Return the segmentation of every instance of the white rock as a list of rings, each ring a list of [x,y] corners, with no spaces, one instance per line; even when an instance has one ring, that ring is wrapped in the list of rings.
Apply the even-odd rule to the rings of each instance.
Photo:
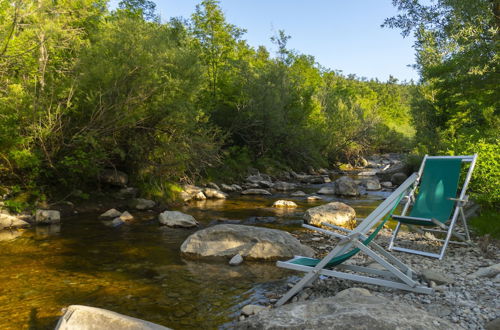
[[[307,201],[318,201],[323,200],[323,198],[319,196],[313,195],[307,197]]]
[[[323,187],[316,193],[320,194],[327,195],[334,195],[336,194],[335,187],[331,186],[325,186],[327,187]]]
[[[227,198],[227,194],[219,190],[214,189],[210,188],[205,188],[204,191],[205,196],[210,199],[225,199]]]
[[[392,182],[388,181],[385,181],[381,183],[381,186],[385,188],[392,188],[393,186]]]
[[[234,257],[233,256],[229,262],[230,265],[235,266],[241,264],[243,261],[243,259],[241,255],[240,254],[236,254]]]
[[[268,191],[263,189],[249,189],[242,191],[241,194],[246,195],[270,195],[272,194]]]
[[[64,314],[59,320],[54,330],[122,330],[126,329],[143,330],[166,330],[170,329],[160,325],[107,310],[93,307],[78,305],[71,305],[66,310]]]
[[[1,215],[0,213],[0,230],[1,230],[5,228],[12,228],[27,227],[31,224],[14,216],[7,214],[2,213]]]
[[[468,276],[471,278],[489,277],[489,278],[497,276],[500,272],[500,263],[487,267],[479,268],[477,271],[470,275]]]
[[[59,223],[60,221],[60,212],[56,210],[44,210],[38,209],[40,210],[36,210],[35,216],[35,220],[37,224],[48,224]]]
[[[297,205],[296,203],[292,201],[282,200],[278,200],[273,203],[272,207],[279,208],[293,208],[297,207]]]
[[[123,221],[124,222],[132,221],[135,218],[127,211],[123,212],[119,217],[119,219]]]
[[[206,200],[207,198],[207,196],[203,193],[205,192],[200,191],[200,192],[193,194],[191,197],[192,200],[201,201]]]
[[[381,189],[381,185],[379,181],[376,179],[370,179],[365,182],[366,188],[367,190],[372,191],[380,190]]]
[[[340,202],[332,202],[330,203],[311,208],[306,211],[303,217],[306,223],[314,225],[321,225],[323,222],[328,223],[335,225],[342,226],[352,223],[355,219],[356,214],[354,209],[348,205]]]
[[[165,211],[159,214],[159,222],[164,225],[172,227],[184,227],[186,228],[198,226],[199,224],[193,216],[177,211]]]
[[[118,217],[122,214],[121,212],[113,208],[112,208],[100,215],[100,218],[110,218],[110,219]]]
[[[301,191],[298,191],[291,193],[290,196],[295,197],[302,197],[306,196],[305,192]]]
[[[225,184],[221,184],[221,190],[228,192],[232,192],[236,191],[235,187],[234,187],[230,185]]]

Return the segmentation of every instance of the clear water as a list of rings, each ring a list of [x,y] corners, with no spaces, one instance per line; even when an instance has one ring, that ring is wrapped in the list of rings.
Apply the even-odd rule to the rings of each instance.
[[[53,329],[63,307],[74,304],[88,305],[107,309],[153,322],[176,329],[206,329],[217,328],[232,321],[242,306],[248,303],[258,303],[271,286],[284,284],[280,281],[294,274],[276,267],[271,263],[246,263],[237,267],[232,267],[223,262],[208,262],[182,259],[179,248],[183,241],[197,229],[184,229],[159,226],[153,213],[134,214],[139,219],[133,223],[116,228],[107,227],[98,219],[98,215],[83,215],[63,219],[62,226],[44,227],[15,232],[3,232],[0,236],[0,329]],[[191,214],[200,221],[203,228],[216,220],[250,220],[264,223],[260,225],[292,231],[301,229],[296,220],[300,219],[305,209],[322,203],[307,203],[304,198],[291,198],[284,194],[267,197],[240,196],[224,201],[210,201],[191,204],[178,210]],[[359,217],[367,215],[380,201],[383,196],[375,194],[345,201],[356,209]],[[276,210],[271,207],[273,201],[284,198],[296,201],[300,207],[291,211]],[[319,185],[302,189],[306,191],[317,191]],[[274,223],[268,223],[268,219],[275,219]],[[4,240],[13,236],[19,236],[14,239]]]

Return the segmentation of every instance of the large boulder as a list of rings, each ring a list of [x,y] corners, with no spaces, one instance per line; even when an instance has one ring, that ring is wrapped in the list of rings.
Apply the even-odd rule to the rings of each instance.
[[[154,207],[156,203],[154,201],[142,198],[136,198],[131,201],[129,206],[138,210],[144,210],[151,209]]]
[[[275,182],[273,188],[279,191],[286,191],[295,189],[296,185],[295,184],[281,181],[277,181],[279,182]]]
[[[373,295],[367,289],[351,288],[340,292],[334,297],[322,298],[289,304],[273,309],[264,310],[235,325],[235,329],[310,329],[323,330],[336,329],[340,330],[357,329],[383,330],[388,329],[426,329],[430,330],[453,329],[461,329],[457,324],[453,324],[439,317],[432,315],[425,311],[399,301]]]
[[[334,181],[334,183],[335,191],[337,195],[352,196],[358,196],[360,193],[357,185],[355,181],[351,178],[347,176],[343,176]]]
[[[198,231],[187,238],[183,243],[181,247],[181,251],[184,255],[198,257],[223,257],[230,258],[239,253],[244,259],[265,260],[271,260],[291,258],[296,255],[301,255],[310,257],[314,255],[314,251],[310,248],[302,244],[294,237],[290,233],[280,230],[258,227],[230,224],[221,224]]]
[[[225,199],[227,198],[227,194],[217,189],[211,188],[205,188],[204,191],[204,195],[209,199]]]
[[[36,210],[35,216],[35,220],[36,224],[52,224],[59,223],[60,221],[60,212],[56,210],[44,210],[38,209],[40,210]]]
[[[399,185],[403,183],[408,177],[405,173],[399,172],[398,173],[394,173],[391,177],[390,181],[395,185]]]
[[[139,319],[124,315],[104,309],[79,305],[72,305],[65,309],[64,315],[59,320],[56,326],[55,330],[138,330],[168,330],[169,328],[163,326]]]
[[[100,179],[101,181],[110,185],[121,187],[125,187],[127,185],[128,181],[128,175],[125,173],[117,170],[111,169],[104,169],[100,174]]]
[[[404,173],[409,174],[409,168],[404,163],[400,162],[395,162],[395,163],[389,166],[381,171],[377,172],[377,175],[381,181],[390,181],[393,174],[398,173]]]
[[[5,228],[11,228],[28,227],[29,223],[14,216],[8,214],[2,213],[0,213],[0,230],[4,229]]]
[[[196,219],[192,216],[178,211],[165,211],[159,214],[159,222],[164,225],[171,227],[182,227],[186,228],[195,227],[199,224]]]
[[[246,195],[270,195],[272,194],[268,191],[264,189],[249,189],[242,191],[241,194]]]
[[[354,209],[348,205],[340,202],[333,202],[326,204],[308,209],[304,214],[303,218],[305,221],[307,223],[318,226],[324,222],[339,226],[348,226],[355,220],[356,214]]]

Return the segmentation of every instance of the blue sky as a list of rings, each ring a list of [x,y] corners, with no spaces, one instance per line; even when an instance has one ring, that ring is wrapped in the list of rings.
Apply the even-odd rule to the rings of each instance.
[[[360,77],[375,78],[386,81],[390,74],[401,80],[418,80],[418,73],[407,65],[414,63],[413,37],[403,38],[398,31],[380,27],[386,17],[394,16],[397,12],[389,0],[221,0],[220,5],[228,22],[247,30],[244,37],[252,47],[263,45],[273,53],[276,49],[269,39],[280,30],[284,30],[291,38],[288,43],[288,47],[304,54],[313,55],[318,63],[327,68],[341,71],[345,74],[355,74]],[[156,0],[157,8],[163,22],[172,17],[180,17],[189,18],[201,0]],[[119,0],[112,0],[109,7],[114,8]]]

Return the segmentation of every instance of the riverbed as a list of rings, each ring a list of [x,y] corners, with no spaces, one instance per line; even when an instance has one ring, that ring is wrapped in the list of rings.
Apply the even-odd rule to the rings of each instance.
[[[98,218],[98,214],[86,214],[63,218],[60,226],[39,227],[8,234],[19,236],[14,239],[0,242],[0,329],[53,329],[63,307],[74,304],[88,305],[107,309],[153,322],[176,329],[210,329],[229,326],[244,305],[267,300],[265,293],[274,286],[285,285],[288,278],[297,274],[278,268],[272,263],[247,263],[233,267],[224,262],[209,262],[183,259],[180,255],[179,247],[188,236],[198,229],[169,228],[158,224],[156,213],[150,212],[139,213],[131,211],[137,220],[132,223],[113,228],[105,226]],[[193,215],[200,223],[202,228],[216,223],[229,221],[274,228],[296,232],[301,230],[300,221],[305,210],[332,200],[342,201],[354,207],[358,217],[367,216],[388,193],[378,192],[351,199],[341,199],[326,195],[324,201],[309,203],[302,197],[292,197],[284,193],[264,197],[232,195],[227,200],[192,203],[178,208],[178,210]],[[294,200],[299,207],[290,211],[271,208],[273,202],[280,199]],[[299,187],[308,194],[317,191],[320,185]]]

